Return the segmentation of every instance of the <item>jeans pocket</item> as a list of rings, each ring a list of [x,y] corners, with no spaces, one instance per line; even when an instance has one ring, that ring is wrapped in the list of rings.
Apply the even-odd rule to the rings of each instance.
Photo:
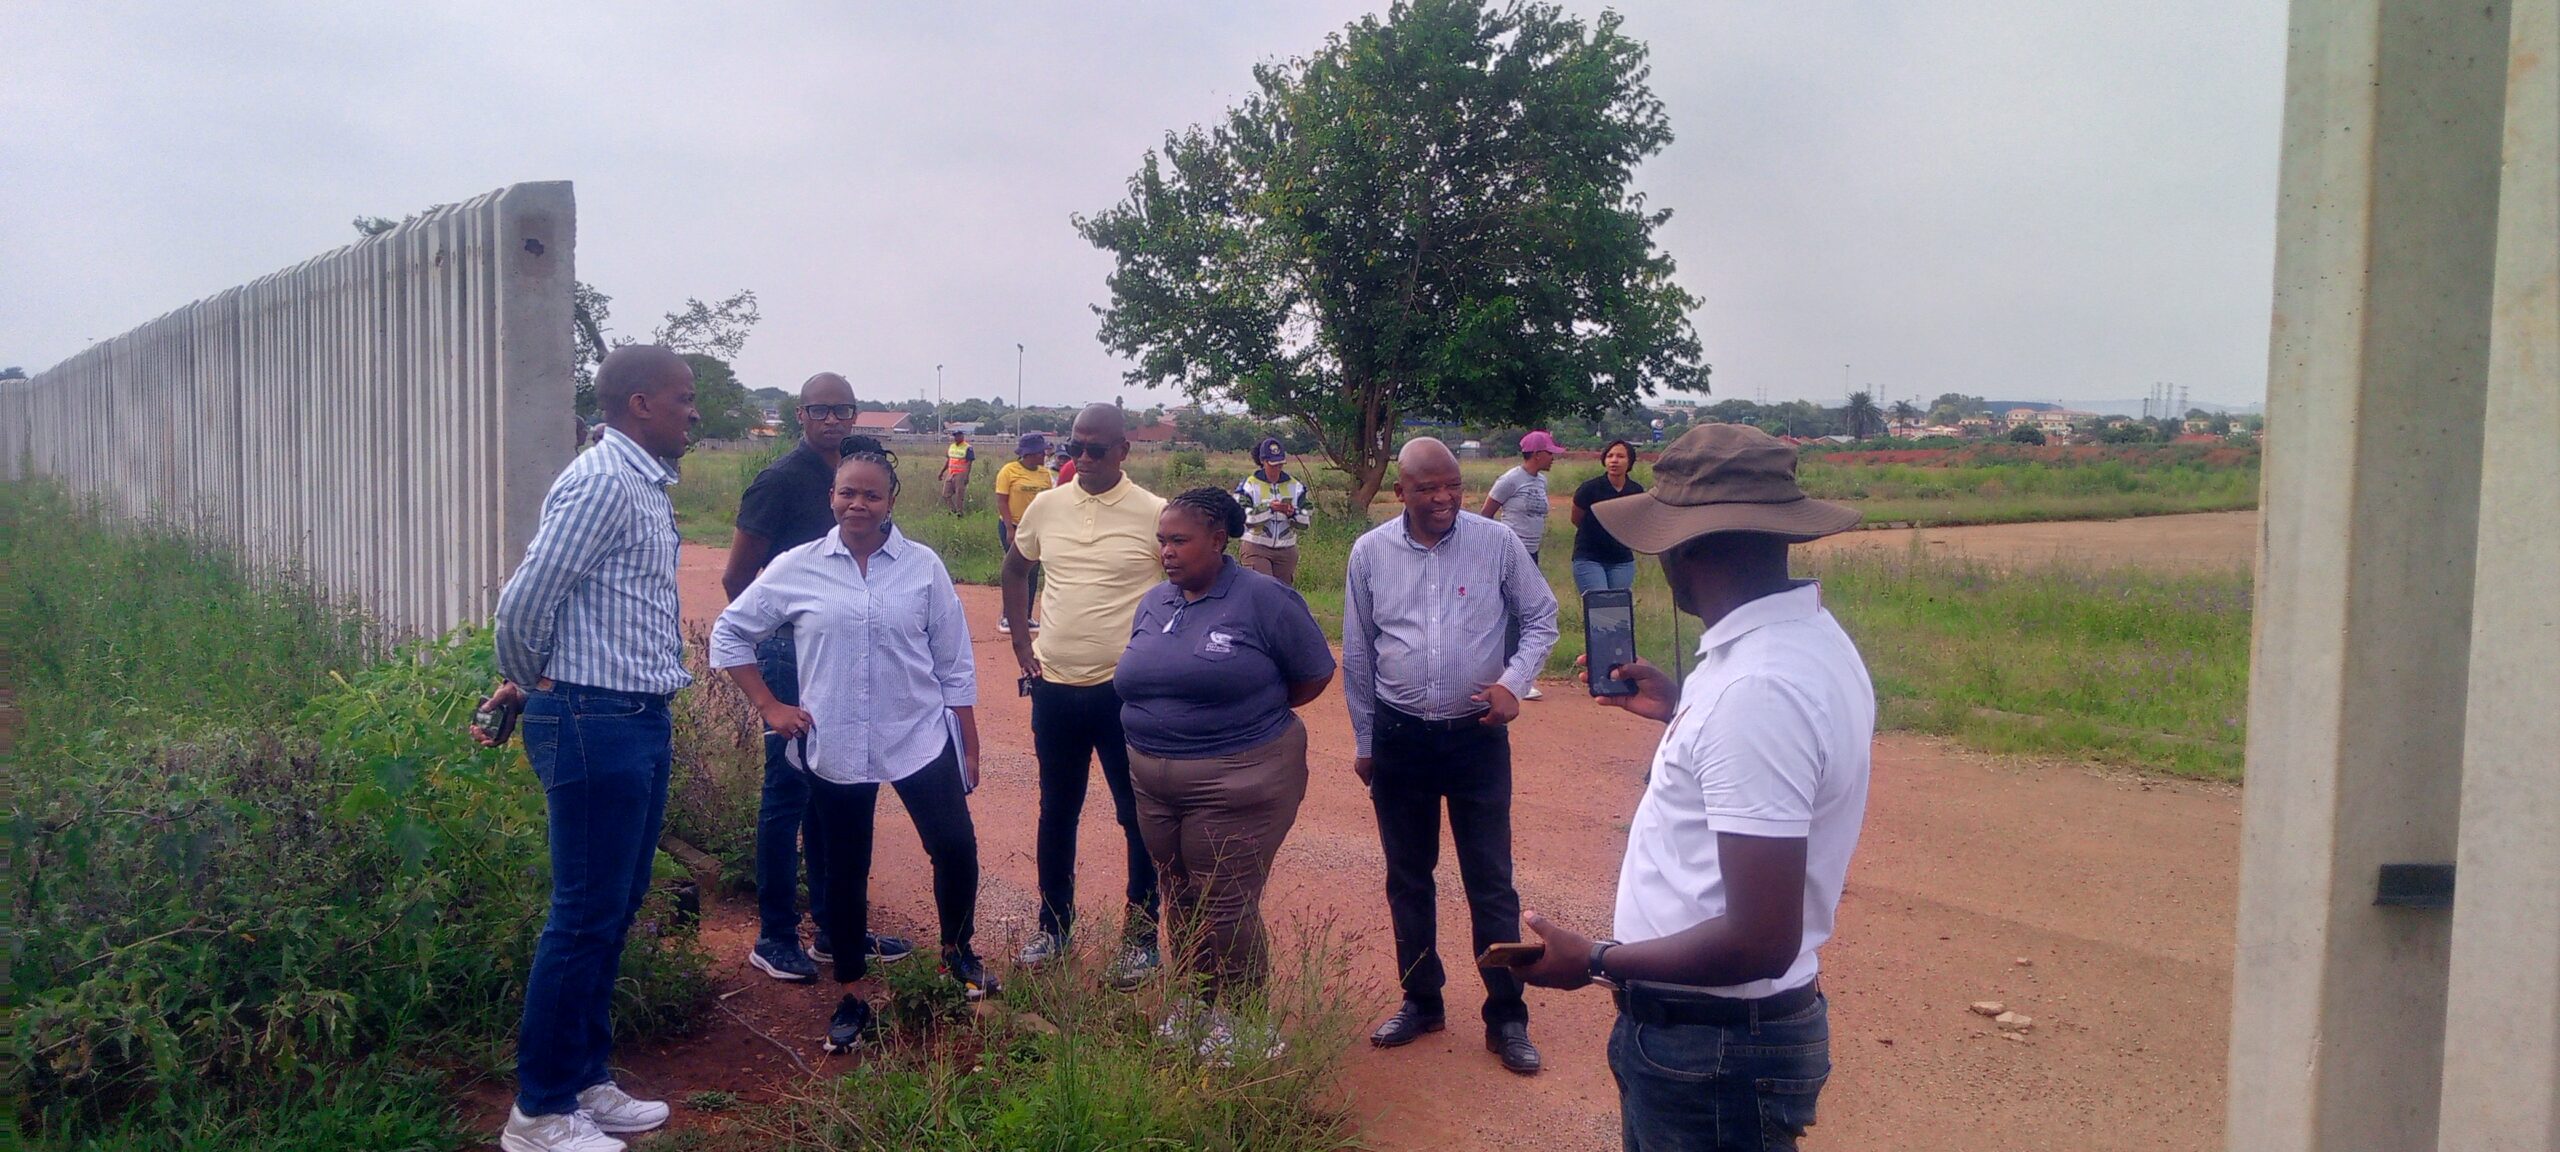
[[[528,713],[521,718],[520,727],[527,758],[538,780],[547,792],[561,783],[560,747],[563,721],[556,715],[539,715]]]
[[[1659,1078],[1690,1083],[1705,1083],[1716,1079],[1723,1054],[1724,1030],[1713,1026],[1636,1024],[1629,1045],[1633,1055],[1646,1073]]]
[[[1827,1080],[1827,1073],[1809,1079],[1759,1078],[1754,1081],[1762,1133],[1761,1147],[1766,1152],[1793,1152],[1805,1131],[1816,1123],[1816,1098]]]
[[[616,720],[637,717],[646,710],[646,705],[637,698],[618,696],[578,696],[569,701],[569,714],[579,720]]]

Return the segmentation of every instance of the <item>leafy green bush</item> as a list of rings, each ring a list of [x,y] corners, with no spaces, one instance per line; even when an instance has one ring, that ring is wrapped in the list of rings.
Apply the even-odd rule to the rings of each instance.
[[[8,1081],[21,1129],[40,1143],[152,1148],[397,1145],[423,1138],[420,1117],[450,1116],[422,1065],[502,1063],[548,891],[543,802],[519,751],[478,749],[462,731],[475,700],[492,680],[486,635],[407,646],[367,668],[362,621],[243,570],[175,530],[113,527],[42,485],[0,487],[0,560],[11,573],[0,618],[24,726],[9,761],[15,1013]],[[661,1031],[682,1021],[707,987],[703,959],[654,902],[628,951],[617,1016],[625,1031]]]

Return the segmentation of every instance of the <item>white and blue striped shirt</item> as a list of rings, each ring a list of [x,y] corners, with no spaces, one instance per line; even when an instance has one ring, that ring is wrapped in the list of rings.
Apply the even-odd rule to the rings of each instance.
[[[496,609],[495,644],[500,673],[528,689],[543,679],[633,693],[669,694],[691,683],[682,659],[677,578],[678,535],[667,489],[678,475],[665,463],[619,431],[607,427],[597,445],[578,456],[552,483],[524,560],[503,589]]]

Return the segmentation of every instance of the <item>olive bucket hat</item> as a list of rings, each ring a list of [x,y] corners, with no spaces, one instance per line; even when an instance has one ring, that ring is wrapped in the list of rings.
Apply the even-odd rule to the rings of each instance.
[[[1653,487],[1641,497],[1604,501],[1588,509],[1617,540],[1640,553],[1660,554],[1699,536],[1723,532],[1758,532],[1800,543],[1847,530],[1863,517],[1855,507],[1808,498],[1796,482],[1797,454],[1792,446],[1747,425],[1709,424],[1690,429],[1665,451],[1654,465]]]

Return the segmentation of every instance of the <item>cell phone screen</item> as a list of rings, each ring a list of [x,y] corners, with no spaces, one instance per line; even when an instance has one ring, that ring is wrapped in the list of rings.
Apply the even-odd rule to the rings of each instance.
[[[1587,664],[1591,695],[1612,696],[1631,694],[1635,689],[1633,683],[1610,678],[1610,670],[1635,661],[1634,616],[1631,594],[1625,591],[1607,590],[1586,593],[1584,606]]]

